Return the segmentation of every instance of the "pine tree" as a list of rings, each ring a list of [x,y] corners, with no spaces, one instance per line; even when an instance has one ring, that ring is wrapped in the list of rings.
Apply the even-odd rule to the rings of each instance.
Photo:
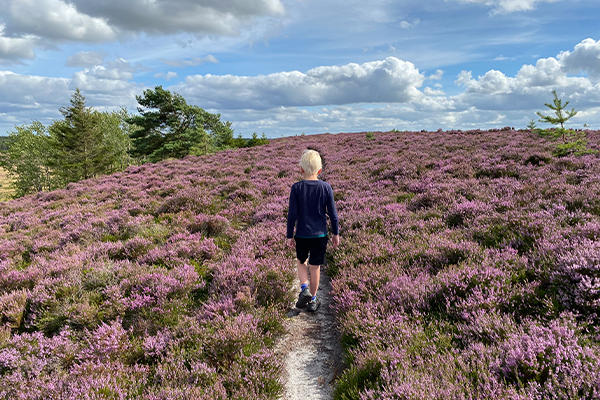
[[[563,106],[562,100],[558,98],[557,94],[554,89],[552,92],[554,96],[553,104],[547,103],[544,105],[554,111],[555,117],[548,115],[544,115],[540,112],[537,112],[537,114],[540,118],[539,122],[543,122],[550,123],[556,125],[560,124],[560,128],[557,129],[557,136],[562,138],[563,143],[567,143],[567,132],[564,127],[564,123],[577,114],[577,112],[573,107],[571,111],[565,109],[569,103],[567,100]]]
[[[569,100],[563,104],[561,99],[558,98],[556,91],[552,91],[554,96],[553,103],[544,103],[547,107],[554,111],[555,116],[542,114],[541,112],[536,112],[540,118],[539,122],[544,122],[561,126],[551,130],[544,130],[538,129],[537,131],[540,136],[546,137],[553,141],[562,139],[561,143],[557,143],[553,151],[553,155],[561,157],[572,155],[583,155],[596,153],[596,151],[588,148],[588,143],[585,131],[575,131],[564,128],[564,123],[577,114],[573,107],[570,111],[565,109],[569,103]]]
[[[138,111],[140,115],[131,118],[127,121],[140,127],[130,135],[133,140],[132,155],[154,162],[169,158],[181,158],[189,154],[206,154],[213,145],[218,149],[230,146],[233,142],[233,131],[229,122],[221,123],[219,114],[212,114],[197,106],[188,104],[182,96],[157,86],[154,90],[145,90],[142,96],[135,96],[139,104]]]
[[[101,114],[86,106],[84,97],[78,88],[70,99],[71,107],[61,107],[60,112],[64,116],[64,120],[55,121],[49,128],[51,139],[51,143],[56,152],[53,165],[59,175],[67,182],[74,182],[93,177],[106,172],[113,161],[110,149],[104,141],[103,132],[100,128]]]

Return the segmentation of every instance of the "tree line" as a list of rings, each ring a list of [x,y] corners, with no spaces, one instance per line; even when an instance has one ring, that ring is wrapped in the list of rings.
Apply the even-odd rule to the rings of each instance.
[[[13,182],[15,197],[62,188],[69,183],[124,170],[128,166],[174,158],[181,158],[187,155],[202,155],[221,150],[267,144],[268,140],[264,134],[259,138],[255,132],[251,139],[242,138],[241,134],[236,138],[230,122],[222,122],[219,114],[212,114],[197,106],[188,104],[182,96],[157,86],[153,89],[145,90],[141,96],[136,96],[138,103],[138,115],[131,114],[124,108],[109,112],[102,112],[86,105],[85,98],[79,89],[75,90],[70,100],[70,105],[59,109],[64,119],[54,120],[48,127],[38,121],[15,127],[8,137],[0,141],[0,167],[4,168]]]

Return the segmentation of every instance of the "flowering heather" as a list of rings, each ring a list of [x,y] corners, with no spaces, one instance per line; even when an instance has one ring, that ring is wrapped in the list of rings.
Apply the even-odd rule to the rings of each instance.
[[[283,329],[283,320],[293,297],[294,264],[291,252],[284,245],[287,192],[296,179],[294,155],[281,151],[289,145],[277,142],[265,148],[223,152],[211,157],[196,157],[131,168],[122,173],[68,185],[66,189],[2,203],[0,210],[0,399],[218,399],[275,398],[282,392],[281,363],[272,350]]]
[[[282,331],[285,314],[295,295],[293,253],[283,245],[289,188],[299,178],[297,159],[308,145],[320,150],[325,162],[321,178],[333,185],[343,241],[338,249],[329,251],[327,268],[332,280],[334,304],[350,367],[339,378],[335,396],[339,399],[600,399],[600,270],[600,158],[595,155],[555,158],[550,144],[529,133],[507,129],[494,131],[404,132],[376,133],[368,140],[365,133],[306,136],[273,140],[269,145],[134,167],[114,175],[71,184],[65,189],[0,204],[0,399],[274,399],[281,394],[281,363],[272,349]],[[600,147],[599,132],[589,132],[590,147]]]
[[[343,242],[338,250],[329,254],[329,270],[333,277],[333,295],[344,342],[351,365],[338,382],[336,393],[338,399],[543,399],[600,398],[599,274],[600,160],[597,156],[554,158],[547,143],[529,133],[507,130],[485,132],[379,133],[369,142],[361,134],[343,135],[336,142],[339,147],[327,147],[329,166],[327,177],[337,195]],[[597,149],[600,137],[593,132],[591,143]]]

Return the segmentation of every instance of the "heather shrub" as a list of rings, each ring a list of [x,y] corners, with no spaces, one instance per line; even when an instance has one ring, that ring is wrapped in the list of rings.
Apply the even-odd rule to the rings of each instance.
[[[555,243],[544,242],[539,250],[540,264],[544,269],[539,272],[555,301],[561,305],[562,309],[574,312],[581,318],[595,323],[599,322],[598,307],[600,300],[600,290],[597,285],[600,249],[598,242],[585,238],[572,240],[568,242],[563,241],[559,242],[562,246],[558,249]]]
[[[562,319],[554,320],[547,326],[541,326],[532,322],[525,323],[519,331],[511,334],[501,345],[501,357],[496,368],[503,378],[538,398],[546,398],[550,396],[555,396],[559,398],[594,398],[599,394],[600,384],[598,377],[598,372],[600,368],[597,351],[582,342],[572,318],[567,315]]]
[[[188,225],[187,228],[191,233],[200,233],[203,235],[212,237],[221,235],[225,233],[229,227],[229,222],[226,218],[219,215],[210,215],[200,214],[195,217],[194,222]]]
[[[0,398],[276,399],[281,393],[281,362],[272,351],[284,329],[285,314],[295,297],[293,252],[283,246],[288,190],[298,177],[290,168],[290,161],[315,142],[328,162],[322,177],[334,187],[342,237],[340,248],[328,251],[326,268],[332,279],[332,300],[349,368],[340,372],[335,397],[352,399],[534,399],[599,397],[597,242],[600,237],[600,210],[597,193],[600,186],[600,159],[595,155],[556,157],[551,154],[551,143],[522,131],[381,132],[371,141],[363,133],[280,138],[264,146],[133,167],[116,175],[80,182],[60,191],[3,203],[0,212]],[[597,148],[600,135],[588,131],[589,148]]]
[[[515,249],[521,254],[527,253],[532,250],[539,235],[537,228],[521,217],[517,216],[513,219],[510,219],[510,215],[498,216],[490,218],[486,216],[481,218],[475,222],[477,226],[473,229],[473,237],[482,247],[501,249],[509,247]]]
[[[157,209],[156,214],[158,215],[166,213],[176,213],[182,211],[192,211],[198,213],[200,213],[208,209],[211,203],[211,199],[202,192],[196,189],[182,189],[174,192],[172,196],[170,197]]]
[[[19,328],[22,324],[28,293],[26,290],[20,290],[18,291],[14,291],[0,296],[0,325],[12,328]]]
[[[475,218],[481,215],[484,215],[492,211],[492,207],[490,204],[476,200],[470,201],[466,201],[452,204],[447,213],[446,219],[449,227],[454,228],[464,226],[473,222]]]
[[[428,133],[389,142],[390,152],[370,142],[372,158],[344,155],[371,185],[363,185],[360,178],[344,186],[344,197],[339,203],[343,242],[326,260],[333,278],[332,293],[350,368],[339,379],[334,398],[361,399],[404,398],[408,399],[473,398],[523,399],[542,398],[597,398],[598,384],[594,372],[600,359],[598,355],[596,304],[595,241],[600,237],[592,192],[596,188],[600,165],[592,156],[553,158],[545,141],[512,131],[501,137],[480,131],[442,133],[444,146],[439,146],[440,138]],[[403,166],[413,148],[425,154],[413,163],[415,174],[403,174],[389,163]]]
[[[516,163],[506,162],[497,162],[494,160],[487,160],[487,162],[480,164],[477,170],[474,175],[477,178],[488,178],[495,179],[507,177],[512,178],[519,178],[520,174]]]
[[[495,308],[475,308],[471,310],[461,312],[460,319],[456,324],[457,333],[456,337],[462,347],[467,348],[480,344],[490,346],[503,341],[507,339],[509,334],[513,333],[516,329],[517,324],[513,316]]]

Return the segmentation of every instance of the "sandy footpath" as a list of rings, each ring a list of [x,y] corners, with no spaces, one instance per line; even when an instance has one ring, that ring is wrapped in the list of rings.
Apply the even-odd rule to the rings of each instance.
[[[322,267],[318,297],[321,302],[320,307],[316,313],[311,313],[303,309],[292,308],[288,314],[286,325],[288,333],[277,345],[276,352],[285,359],[285,369],[284,373],[285,385],[285,392],[281,400],[309,400],[332,399],[333,383],[344,368],[342,351],[333,310],[330,306],[331,302],[329,292],[331,291],[330,280]]]

